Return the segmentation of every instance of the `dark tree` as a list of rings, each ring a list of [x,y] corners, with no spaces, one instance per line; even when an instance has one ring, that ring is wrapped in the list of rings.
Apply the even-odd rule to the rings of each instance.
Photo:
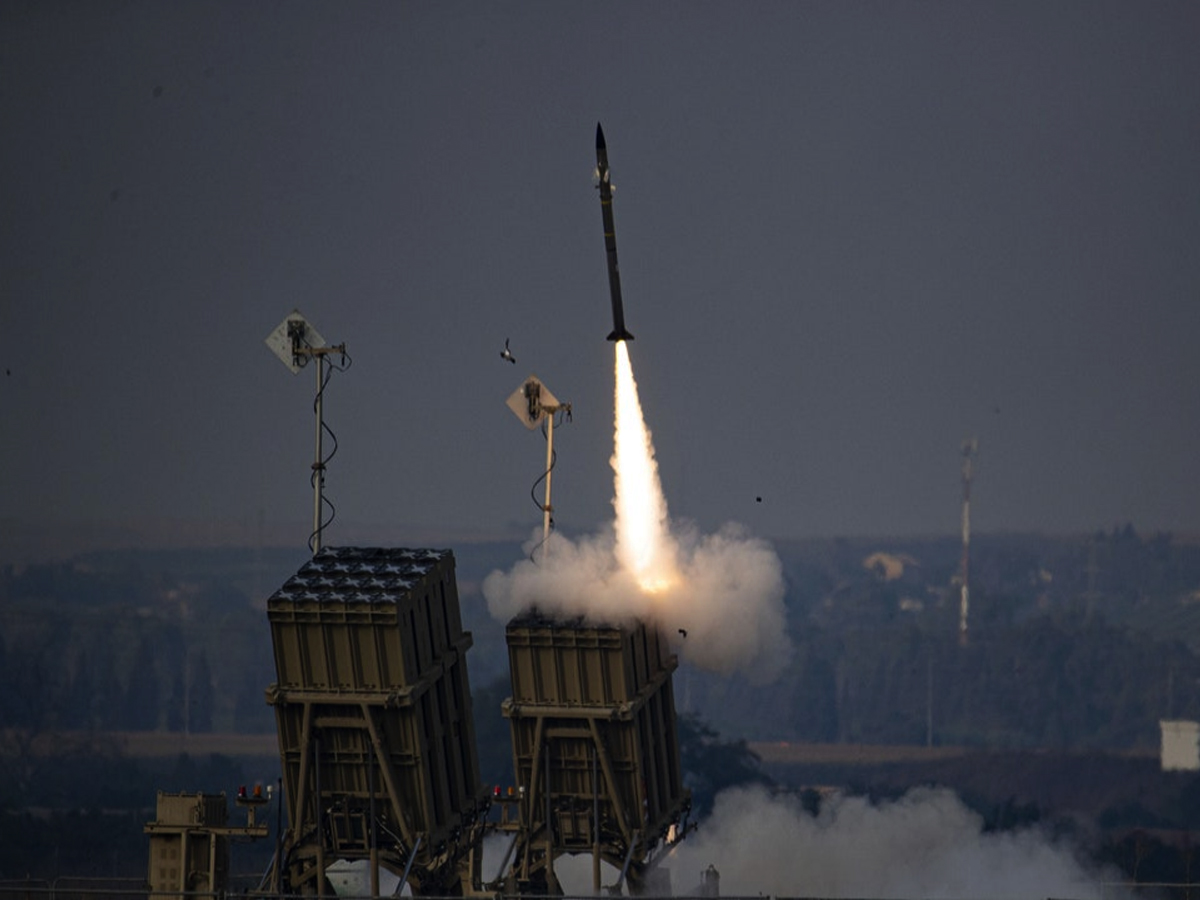
[[[201,651],[191,665],[190,684],[188,691],[187,714],[188,730],[193,733],[211,732],[213,728],[214,696],[212,676],[205,652]]]
[[[723,789],[744,784],[772,784],[771,780],[760,768],[760,758],[747,747],[745,740],[723,741],[714,729],[694,715],[686,714],[677,718],[681,759],[685,785],[692,790],[692,808],[695,816],[700,819],[711,812],[716,795]]]
[[[166,705],[166,727],[168,731],[177,733],[184,730],[187,704],[187,690],[184,674],[177,673],[172,680],[171,692]]]
[[[152,731],[157,729],[159,718],[159,684],[154,649],[148,638],[143,637],[139,643],[134,662],[125,691],[123,724],[126,729],[134,731]]]
[[[472,708],[481,778],[484,784],[507,786],[514,782],[513,756],[509,721],[502,716],[500,705],[510,693],[509,677],[503,676],[472,691]]]

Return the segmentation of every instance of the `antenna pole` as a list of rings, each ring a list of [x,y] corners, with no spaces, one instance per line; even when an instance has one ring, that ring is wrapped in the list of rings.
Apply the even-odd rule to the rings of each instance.
[[[314,354],[316,377],[316,390],[314,406],[316,423],[315,430],[315,454],[312,466],[313,474],[312,479],[314,491],[313,526],[313,535],[312,548],[314,556],[320,551],[322,531],[321,518],[323,500],[324,464],[322,455],[323,407],[323,386],[322,379],[325,361],[323,354]]]
[[[505,403],[529,430],[536,429],[542,422],[546,443],[545,473],[535,481],[530,491],[530,498],[543,512],[543,538],[538,546],[543,548],[543,559],[552,524],[551,483],[554,460],[553,436],[555,415],[563,411],[570,420],[571,404],[559,402],[534,375],[530,375]],[[545,478],[544,502],[539,504],[536,498],[536,485]],[[537,548],[530,552],[530,560],[536,562],[534,555]]]
[[[554,420],[557,407],[551,409],[547,418],[547,445],[545,491],[545,500],[543,506],[543,556],[546,552],[546,545],[550,532],[552,507],[551,502],[551,476],[553,465],[553,440]]]
[[[334,346],[328,345],[324,339],[298,311],[294,311],[265,338],[267,345],[294,375],[313,361],[316,376],[314,405],[315,423],[315,453],[312,465],[311,482],[314,494],[313,507],[313,526],[308,544],[314,555],[321,550],[323,525],[322,514],[325,503],[323,492],[326,461],[323,455],[323,391],[333,370],[345,371],[350,364],[344,343]],[[325,357],[333,352],[341,355],[340,366]],[[336,438],[331,430],[333,445],[331,456],[338,450]],[[327,524],[332,521],[333,508],[330,503],[331,516]]]

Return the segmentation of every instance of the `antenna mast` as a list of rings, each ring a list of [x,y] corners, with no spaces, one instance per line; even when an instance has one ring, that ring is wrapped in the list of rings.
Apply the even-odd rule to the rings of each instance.
[[[962,539],[960,619],[959,623],[959,644],[963,647],[968,646],[969,580],[970,511],[970,487],[973,474],[973,460],[978,452],[978,439],[970,438],[962,443],[962,478],[963,492],[961,525]]]
[[[505,403],[527,428],[532,430],[545,420],[547,445],[545,473],[538,480],[545,480],[545,502],[538,504],[543,513],[543,548],[548,540],[552,523],[551,488],[551,475],[554,464],[553,433],[555,415],[561,411],[570,417],[572,404],[559,402],[536,376],[531,374]]]
[[[334,447],[327,458],[323,454],[323,432],[329,430],[323,420],[323,394],[329,375],[335,366],[330,356],[335,353],[341,355],[341,363],[335,367],[343,370],[349,366],[345,343],[329,346],[312,325],[298,311],[294,311],[268,335],[265,342],[295,375],[312,360],[316,361],[316,381],[314,405],[315,421],[315,447],[311,481],[314,493],[313,504],[313,529],[308,543],[314,555],[321,549],[322,533],[327,522],[322,522],[322,509],[326,501],[323,493],[326,464],[336,451],[336,437]]]

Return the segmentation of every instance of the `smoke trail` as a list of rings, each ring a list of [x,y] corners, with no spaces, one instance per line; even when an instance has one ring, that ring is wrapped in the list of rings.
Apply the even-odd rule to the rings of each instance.
[[[728,674],[738,671],[761,683],[776,677],[790,661],[793,646],[787,636],[782,565],[770,545],[731,523],[712,535],[701,535],[688,525],[671,522],[657,471],[652,440],[644,422],[625,342],[617,342],[615,367],[614,500],[615,522],[600,534],[572,541],[553,533],[536,563],[524,559],[507,572],[493,571],[481,585],[492,616],[504,621],[531,607],[569,617],[579,616],[596,623],[622,623],[637,618],[660,625],[681,658],[707,670]],[[540,539],[539,531],[526,546],[528,552]]]

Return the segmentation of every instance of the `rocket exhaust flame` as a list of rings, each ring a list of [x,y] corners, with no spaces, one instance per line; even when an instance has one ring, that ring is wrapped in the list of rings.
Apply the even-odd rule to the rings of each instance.
[[[610,461],[614,472],[614,501],[617,560],[631,574],[644,592],[661,593],[678,582],[675,544],[670,534],[666,499],[662,490],[650,435],[646,428],[626,343],[618,340],[615,344],[614,453]]]

